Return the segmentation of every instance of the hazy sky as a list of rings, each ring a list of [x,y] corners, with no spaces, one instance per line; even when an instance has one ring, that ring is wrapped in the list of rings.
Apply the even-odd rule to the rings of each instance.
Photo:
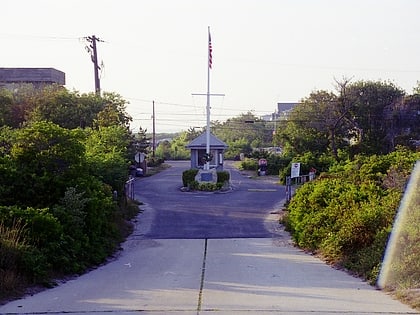
[[[207,27],[211,28],[213,51],[213,68],[211,72],[211,93],[224,93],[225,97],[213,97],[211,101],[211,119],[222,121],[251,110],[258,116],[275,112],[277,102],[297,102],[315,90],[334,90],[334,79],[351,78],[355,80],[389,80],[410,94],[420,78],[420,0],[213,0],[209,1],[191,0],[2,0],[0,26],[0,67],[53,67],[66,73],[66,88],[87,93],[94,90],[93,64],[86,50],[84,37],[94,35],[105,41],[98,44],[99,59],[104,64],[101,80],[102,90],[119,94],[130,102],[127,109],[134,120],[132,126],[135,132],[140,126],[151,131],[152,100],[156,100],[156,132],[178,131],[205,125],[205,112],[206,98],[191,93],[207,93]]]

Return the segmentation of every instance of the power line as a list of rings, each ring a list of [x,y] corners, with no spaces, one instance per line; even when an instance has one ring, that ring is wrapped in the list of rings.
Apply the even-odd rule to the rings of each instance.
[[[0,37],[6,38],[14,40],[27,39],[49,40],[79,40],[84,37],[75,37],[55,36],[36,35],[22,34],[14,34],[0,33]]]

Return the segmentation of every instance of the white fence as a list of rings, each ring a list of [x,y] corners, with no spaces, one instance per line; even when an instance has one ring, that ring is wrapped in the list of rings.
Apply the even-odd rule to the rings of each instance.
[[[134,183],[135,179],[134,178],[130,178],[125,184],[125,192],[126,198],[133,200],[134,200]]]

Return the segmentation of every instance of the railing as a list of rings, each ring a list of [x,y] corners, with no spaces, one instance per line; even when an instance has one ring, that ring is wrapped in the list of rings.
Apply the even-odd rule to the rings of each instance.
[[[291,178],[291,176],[287,176],[286,179],[286,202],[290,201],[294,193],[293,186],[294,185],[301,185],[305,183],[314,179],[315,179],[315,175],[314,173],[310,173],[310,174],[298,176],[298,177]]]
[[[126,198],[133,200],[134,200],[134,183],[135,179],[134,178],[130,178],[125,184],[125,192]]]

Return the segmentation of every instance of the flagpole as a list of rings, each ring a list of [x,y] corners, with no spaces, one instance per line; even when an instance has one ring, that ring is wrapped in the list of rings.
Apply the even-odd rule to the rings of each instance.
[[[198,94],[198,93],[191,94],[193,95],[197,95],[204,96],[204,94],[207,98],[206,112],[207,116],[206,131],[206,155],[208,159],[210,156],[210,101],[210,97],[213,96],[226,96],[223,94],[211,94],[210,91],[210,71],[212,68],[212,46],[210,30],[210,26],[208,26],[208,48],[207,81],[207,92],[206,94],[202,93]],[[209,170],[210,168],[210,161],[206,161],[204,165],[204,170]]]
[[[206,111],[207,115],[206,134],[206,153],[208,157],[210,154],[210,71],[212,64],[212,47],[210,31],[210,26],[208,26],[208,52],[207,83],[207,95],[206,93],[207,100]],[[207,171],[210,167],[210,161],[207,161],[206,166]]]

